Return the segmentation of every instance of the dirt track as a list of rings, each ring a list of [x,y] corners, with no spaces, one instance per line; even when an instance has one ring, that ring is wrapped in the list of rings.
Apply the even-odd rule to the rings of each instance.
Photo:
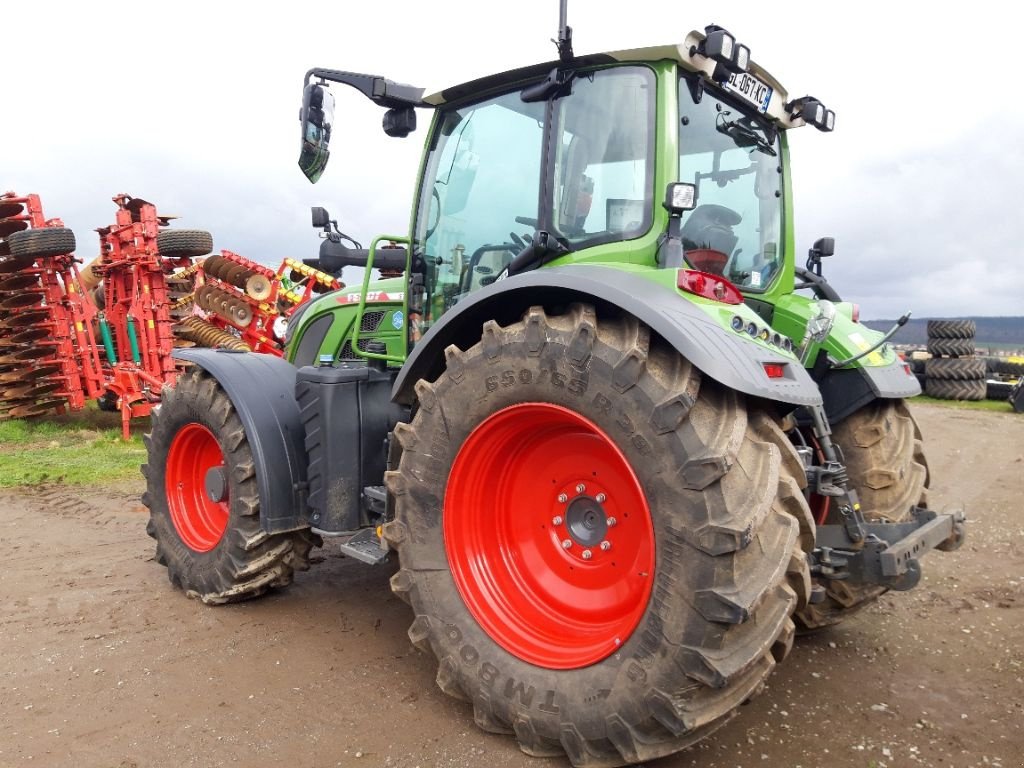
[[[451,766],[563,766],[563,761],[528,759],[510,739],[476,730],[469,707],[446,697],[435,686],[433,661],[413,649],[404,634],[412,615],[388,590],[389,566],[373,570],[324,549],[321,561],[286,591],[258,601],[225,608],[208,608],[172,589],[146,535],[140,483],[85,494],[59,487],[0,492],[0,541],[5,561],[0,576],[0,766],[48,765],[114,768],[176,766]],[[649,765],[718,768],[761,766],[1005,766],[1024,766],[1024,522],[1020,501],[1024,472],[1024,417],[918,406],[932,472],[932,507],[963,504],[972,520],[969,543],[957,553],[926,557],[924,580],[916,592],[884,596],[878,605],[833,630],[800,641],[761,695],[710,740],[684,754]]]

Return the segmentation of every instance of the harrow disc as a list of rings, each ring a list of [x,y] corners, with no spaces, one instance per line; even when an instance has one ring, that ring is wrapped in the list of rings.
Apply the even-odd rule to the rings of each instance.
[[[33,361],[55,356],[55,348],[48,346],[33,346],[29,347],[24,347],[8,356],[17,361]]]
[[[261,274],[254,274],[246,280],[245,287],[245,291],[249,296],[258,301],[264,301],[269,298],[272,292],[272,285],[269,279],[265,276]]]
[[[30,273],[16,274],[0,279],[0,291],[18,291],[39,286],[39,278],[38,274],[29,272]]]
[[[40,304],[45,296],[42,292],[26,291],[27,292],[18,293],[0,298],[0,308],[5,309],[20,309]]]
[[[224,257],[219,255],[209,256],[202,264],[203,271],[207,274],[219,279],[221,274],[221,270],[225,261]]]
[[[9,337],[9,343],[20,345],[42,340],[48,338],[51,333],[49,329],[45,327],[31,327],[24,330],[19,330]]]
[[[37,324],[44,321],[49,318],[50,313],[43,309],[31,309],[12,314],[0,321],[0,329],[5,329],[26,328]]]
[[[59,390],[63,385],[59,382],[45,382],[43,383],[31,383],[4,391],[3,396],[8,396],[9,392],[16,397],[21,397],[27,399],[36,399]],[[14,390],[17,390],[17,394],[14,394]]]
[[[17,371],[18,380],[25,381],[36,381],[60,373],[62,367],[58,364],[53,364],[45,363],[35,368],[25,370],[23,368]],[[3,377],[8,374],[4,374],[0,376],[0,381],[4,381]]]
[[[8,274],[18,272],[31,267],[35,261],[34,257],[27,257],[22,256],[18,257],[12,257],[0,262],[0,274]],[[9,244],[5,241],[0,246],[8,248],[7,253],[9,255]]]
[[[62,398],[55,398],[42,401],[18,406],[8,411],[8,416],[15,418],[23,418],[33,416],[43,415],[59,407],[66,405],[66,400]]]
[[[0,219],[18,215],[23,213],[25,207],[20,203],[14,202],[0,201]]]
[[[14,233],[22,231],[28,228],[29,224],[27,221],[18,219],[4,219],[0,221],[0,237],[5,238]]]

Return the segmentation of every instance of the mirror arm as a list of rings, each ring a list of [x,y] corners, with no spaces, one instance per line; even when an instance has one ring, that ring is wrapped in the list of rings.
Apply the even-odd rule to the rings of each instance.
[[[322,81],[328,81],[351,86],[375,103],[386,108],[420,107],[429,106],[422,101],[424,89],[392,81],[381,76],[321,68],[312,68],[305,74],[304,86],[309,84],[311,78],[318,78]]]

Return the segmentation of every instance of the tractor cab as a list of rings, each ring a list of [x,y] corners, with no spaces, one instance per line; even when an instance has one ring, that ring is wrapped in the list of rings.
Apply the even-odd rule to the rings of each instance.
[[[547,265],[588,263],[688,269],[714,276],[751,296],[793,291],[793,246],[791,212],[787,209],[788,159],[784,130],[809,122],[829,132],[835,116],[814,98],[791,100],[777,80],[749,59],[749,50],[720,27],[712,26],[690,33],[681,44],[575,57],[487,77],[423,97],[423,91],[374,76],[311,69],[304,95],[301,168],[313,182],[327,164],[329,132],[322,127],[327,80],[352,85],[388,109],[384,129],[393,136],[395,123],[415,127],[415,108],[434,109],[420,175],[413,229],[408,239],[413,260],[408,309],[424,331],[467,296],[507,277]],[[667,187],[689,185],[688,207],[676,209],[665,200]]]

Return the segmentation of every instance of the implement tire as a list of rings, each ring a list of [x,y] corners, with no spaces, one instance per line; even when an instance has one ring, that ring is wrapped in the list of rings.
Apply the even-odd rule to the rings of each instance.
[[[208,231],[177,229],[166,229],[159,232],[157,239],[158,250],[161,256],[167,258],[191,258],[204,256],[210,253],[213,247],[212,235]]]
[[[222,604],[257,597],[273,587],[287,586],[292,580],[294,571],[308,569],[310,548],[322,542],[308,529],[270,535],[260,528],[260,503],[252,451],[233,403],[214,377],[195,366],[172,388],[164,387],[161,407],[153,412],[152,432],[145,437],[149,463],[141,468],[148,484],[142,500],[151,512],[146,532],[156,540],[156,561],[167,568],[171,583],[208,604]]]
[[[74,233],[71,229],[59,227],[42,227],[13,233],[7,239],[12,257],[26,257],[41,258],[70,254],[76,250],[76,241]]]
[[[910,519],[912,507],[927,505],[927,490],[930,480],[921,433],[905,402],[901,400],[876,400],[857,411],[834,428],[833,439],[842,450],[851,485],[857,491],[866,519],[873,521],[902,522]],[[819,629],[836,624],[877,599],[886,589],[878,586],[850,586],[843,581],[815,580],[826,589],[825,601],[808,606],[797,614],[798,623],[805,629]],[[839,522],[829,518],[828,523]]]
[[[736,392],[719,387],[633,317],[597,318],[593,306],[578,304],[555,316],[536,306],[507,328],[488,321],[480,342],[465,352],[451,345],[446,351],[446,371],[434,382],[418,381],[414,421],[395,427],[400,467],[385,476],[396,514],[383,533],[401,559],[391,587],[416,613],[409,634],[414,645],[438,658],[437,684],[446,694],[471,702],[476,723],[489,732],[514,734],[522,750],[531,755],[566,755],[574,766],[614,766],[654,759],[682,750],[725,723],[741,704],[760,691],[769,672],[792,648],[792,612],[808,602],[810,580],[805,553],[813,544],[813,522],[801,489],[805,475],[799,458],[775,421]]]

